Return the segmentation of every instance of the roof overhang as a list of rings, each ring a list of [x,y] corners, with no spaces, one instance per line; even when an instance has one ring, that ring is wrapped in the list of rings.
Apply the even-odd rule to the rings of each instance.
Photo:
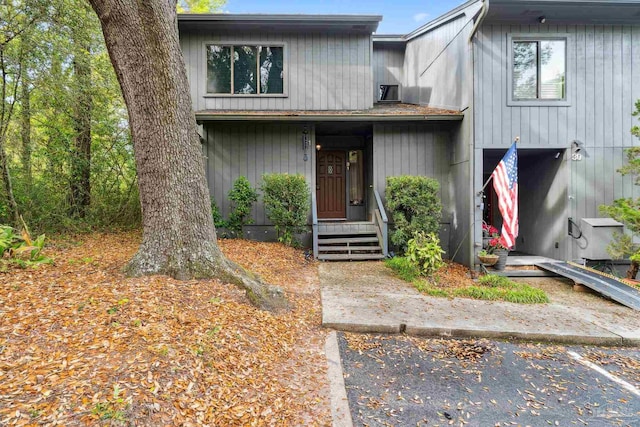
[[[488,13],[485,19],[485,23],[497,24],[546,25],[566,25],[581,24],[638,25],[640,21],[640,0],[502,0],[491,0]],[[546,20],[545,24],[540,24],[538,19],[543,16]]]
[[[421,122],[430,121],[460,121],[464,118],[464,114],[458,111],[410,104],[376,104],[374,108],[365,110],[307,111],[302,110],[286,111],[245,111],[223,110],[203,110],[195,113],[197,122],[238,121],[319,122],[398,122],[417,121]]]
[[[279,31],[301,31],[344,32],[370,34],[376,31],[379,23],[383,17],[379,15],[317,15],[295,14],[178,14],[178,25],[181,30],[215,29],[236,30]]]
[[[389,116],[371,115],[360,115],[354,116],[325,114],[327,115],[312,115],[308,114],[304,115],[264,115],[260,116],[247,114],[224,114],[224,115],[204,113],[196,113],[196,119],[198,123],[207,122],[234,121],[247,121],[270,122],[274,121],[283,122],[416,122],[414,121],[424,122],[461,121],[464,116],[440,115],[430,115],[426,116],[418,115]]]

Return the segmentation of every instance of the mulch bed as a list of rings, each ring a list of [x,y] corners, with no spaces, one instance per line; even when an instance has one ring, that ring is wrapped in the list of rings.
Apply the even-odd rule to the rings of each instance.
[[[93,234],[58,242],[45,253],[54,258],[55,264],[0,274],[0,425],[141,425],[146,426],[327,425],[331,423],[323,346],[325,334],[322,328],[316,264],[306,260],[303,253],[281,245],[234,240],[220,240],[220,246],[227,256],[283,288],[295,308],[287,313],[275,315],[252,307],[241,290],[216,280],[178,281],[165,276],[126,278],[120,271],[137,248],[141,237],[137,233]]]

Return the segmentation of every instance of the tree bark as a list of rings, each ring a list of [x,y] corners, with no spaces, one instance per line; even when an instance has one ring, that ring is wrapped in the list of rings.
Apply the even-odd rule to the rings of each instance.
[[[629,279],[635,279],[640,269],[640,264],[636,261],[631,261],[631,263],[628,270],[627,269],[626,278]]]
[[[22,87],[21,92],[21,134],[22,150],[21,154],[23,174],[27,186],[30,190],[32,181],[31,158],[32,151],[31,134],[31,120],[30,97],[29,79],[28,74],[28,68],[25,63],[22,67],[22,74],[21,83]]]
[[[5,146],[6,137],[17,94],[18,82],[13,81],[13,88],[9,91],[8,75],[4,53],[4,48],[6,44],[0,45],[0,174],[2,177],[8,202],[10,216],[12,216],[16,226],[20,226],[20,216],[19,209],[14,196],[11,178]],[[6,101],[10,94],[11,101],[7,104]]]
[[[262,309],[277,310],[288,306],[281,289],[264,283],[224,257],[217,245],[211,211],[202,153],[193,112],[185,66],[178,39],[176,0],[89,0],[100,19],[108,51],[121,87],[128,110],[138,174],[143,223],[143,240],[138,251],[125,269],[131,275],[166,274],[179,279],[214,277],[245,288],[250,300]]]
[[[91,117],[93,102],[91,72],[90,39],[81,26],[74,30],[74,80],[75,86],[74,125],[75,135],[71,153],[70,201],[71,215],[84,218],[90,203],[90,196],[91,192],[90,181],[91,151]]]

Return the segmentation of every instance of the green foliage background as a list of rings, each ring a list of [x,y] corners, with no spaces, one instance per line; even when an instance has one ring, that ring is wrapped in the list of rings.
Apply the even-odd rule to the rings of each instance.
[[[81,231],[102,228],[138,227],[141,220],[133,146],[129,129],[127,110],[103,38],[99,21],[86,0],[9,0],[0,2],[0,81],[4,81],[4,95],[0,101],[0,148],[6,155],[15,201],[25,221],[37,232]],[[90,161],[90,203],[84,216],[72,215],[72,181],[80,161],[73,144],[79,133],[76,118],[83,113],[90,115],[91,138]],[[179,12],[202,13],[220,10],[225,0],[182,0],[178,4]],[[0,186],[0,224],[15,223],[15,218],[10,213],[9,194],[5,184]],[[81,77],[76,66],[81,59],[87,62],[91,73]],[[83,94],[89,94],[91,102],[88,106],[79,102]]]

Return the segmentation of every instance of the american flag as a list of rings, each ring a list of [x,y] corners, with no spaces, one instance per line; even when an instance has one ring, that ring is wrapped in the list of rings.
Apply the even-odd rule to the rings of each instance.
[[[492,174],[493,182],[493,187],[498,197],[498,206],[503,219],[502,230],[500,239],[504,246],[510,249],[515,245],[515,240],[518,235],[518,195],[517,172],[518,165],[516,143],[514,142]]]

